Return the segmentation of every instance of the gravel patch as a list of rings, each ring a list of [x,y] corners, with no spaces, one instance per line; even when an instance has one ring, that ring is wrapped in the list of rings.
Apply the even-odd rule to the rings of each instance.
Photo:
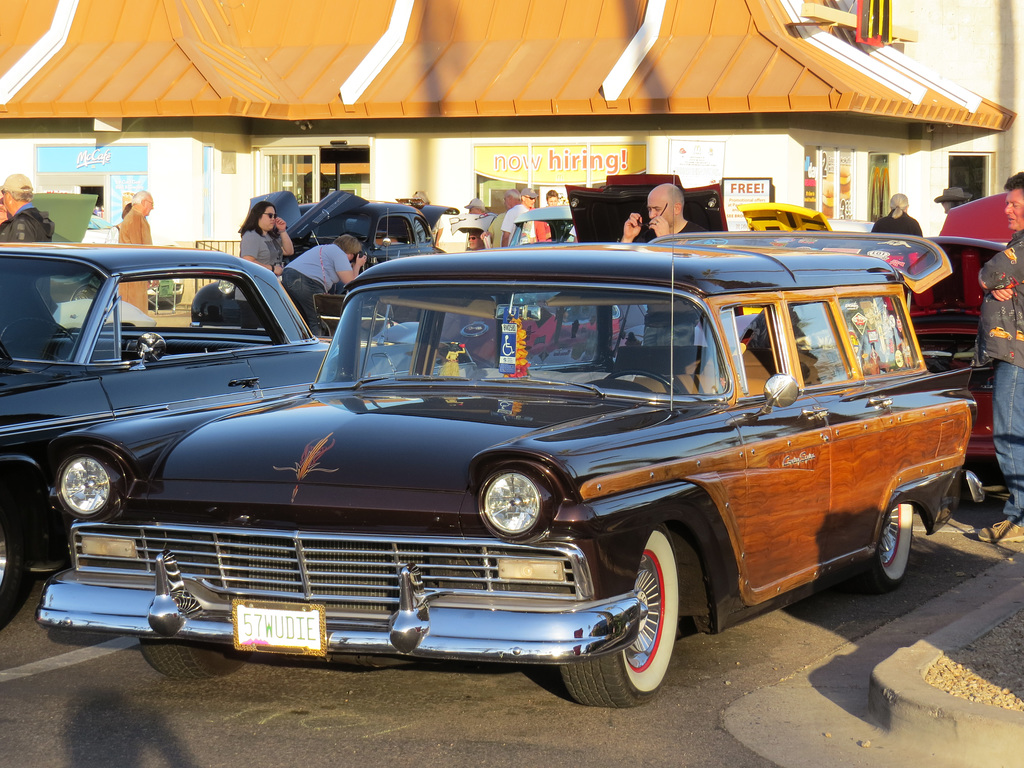
[[[1024,712],[1024,614],[1022,610],[974,642],[958,651],[942,655],[928,670],[925,677],[927,683],[950,694],[970,701]]]

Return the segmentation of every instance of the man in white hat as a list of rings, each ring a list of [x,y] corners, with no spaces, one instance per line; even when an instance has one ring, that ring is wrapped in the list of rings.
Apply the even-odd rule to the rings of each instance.
[[[480,198],[473,198],[465,207],[469,214],[476,214],[480,215],[487,214],[488,212],[483,202]]]
[[[55,227],[46,212],[38,211],[31,202],[34,194],[31,182],[24,174],[10,174],[0,188],[0,198],[9,218],[0,225],[0,242],[51,242]]]
[[[455,222],[454,232],[465,232],[467,236],[466,251],[489,249],[492,243],[488,228],[496,217],[493,213],[488,212],[482,200],[474,197],[465,207],[467,211],[466,217]]]

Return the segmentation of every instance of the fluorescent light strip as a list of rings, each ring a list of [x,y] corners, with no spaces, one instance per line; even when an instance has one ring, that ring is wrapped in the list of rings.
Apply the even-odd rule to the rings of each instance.
[[[77,8],[79,0],[59,0],[51,27],[0,79],[0,104],[7,104],[22,89],[47,62],[61,50],[67,41]]]
[[[348,105],[354,104],[396,53],[404,41],[408,31],[414,0],[396,0],[388,28],[378,41],[342,85],[339,91],[342,103]]]
[[[870,53],[870,57],[884,59],[892,66],[900,67],[912,77],[934,90],[941,93],[951,100],[961,105],[971,113],[976,112],[981,104],[983,97],[947,79],[905,54],[890,46],[885,46]]]
[[[642,24],[604,80],[601,87],[606,101],[616,101],[623,90],[659,37],[667,0],[650,0],[647,6]]]

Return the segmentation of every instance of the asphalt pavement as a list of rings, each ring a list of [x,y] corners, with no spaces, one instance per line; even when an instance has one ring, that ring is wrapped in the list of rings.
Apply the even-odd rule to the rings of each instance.
[[[931,686],[923,680],[926,670],[943,652],[958,651],[1024,608],[1024,544],[1004,545],[1005,559],[950,591],[771,686],[759,689],[734,702],[724,713],[723,724],[731,734],[749,748],[783,768],[888,768],[924,764],[932,768],[1004,768],[1024,766],[1024,713],[966,701]]]

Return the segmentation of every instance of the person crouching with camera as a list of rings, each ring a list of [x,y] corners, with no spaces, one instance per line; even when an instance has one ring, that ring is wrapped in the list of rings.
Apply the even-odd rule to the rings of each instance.
[[[338,284],[346,285],[357,276],[366,264],[366,256],[362,248],[362,244],[355,236],[345,234],[339,237],[331,244],[313,247],[292,260],[284,269],[281,277],[283,286],[314,334],[321,336],[327,335],[328,329],[322,328],[313,298],[315,294],[329,293]]]

